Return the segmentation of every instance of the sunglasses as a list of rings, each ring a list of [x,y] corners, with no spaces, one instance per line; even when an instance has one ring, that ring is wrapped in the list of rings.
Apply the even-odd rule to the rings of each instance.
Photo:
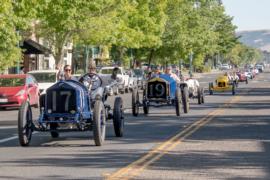
[[[70,72],[72,70],[70,69],[65,69],[66,72]]]

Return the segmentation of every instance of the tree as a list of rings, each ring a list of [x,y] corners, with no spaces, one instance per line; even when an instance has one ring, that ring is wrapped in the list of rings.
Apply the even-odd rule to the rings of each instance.
[[[0,63],[0,70],[2,70],[10,66],[16,64],[14,63],[19,61],[21,55],[20,52],[21,51],[19,47],[18,48],[19,39],[19,35],[16,33],[17,19],[14,13],[13,7],[11,2],[9,1],[3,1],[2,3],[1,1],[0,12]]]

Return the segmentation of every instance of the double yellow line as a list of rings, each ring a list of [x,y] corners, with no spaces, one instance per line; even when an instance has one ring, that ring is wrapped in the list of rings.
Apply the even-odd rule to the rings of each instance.
[[[110,180],[116,180],[120,179],[123,180],[127,180],[132,178],[138,175],[146,168],[151,164],[155,162],[161,158],[163,156],[173,149],[185,139],[191,135],[203,126],[208,123],[215,117],[218,115],[222,114],[225,110],[224,108],[229,106],[231,104],[236,102],[240,100],[240,96],[236,96],[230,101],[226,103],[222,106],[216,110],[211,112],[204,117],[197,121],[192,124],[188,127],[171,138],[165,142],[153,149],[145,155],[140,158],[127,166],[117,171],[112,174],[108,175],[105,176],[105,179]]]

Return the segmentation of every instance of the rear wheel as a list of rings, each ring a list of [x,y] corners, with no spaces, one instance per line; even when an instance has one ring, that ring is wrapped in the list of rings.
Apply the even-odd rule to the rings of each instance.
[[[181,110],[181,102],[182,104],[181,99],[181,92],[180,88],[178,88],[176,89],[175,100],[175,104],[176,112],[176,116],[180,116]]]
[[[201,91],[201,102],[204,103],[205,103],[205,99],[204,88],[202,86]]]
[[[189,109],[189,97],[188,88],[186,87],[183,88],[182,97],[182,101],[183,105],[184,113],[188,113]]]
[[[117,137],[121,137],[123,136],[124,126],[123,108],[123,101],[121,97],[116,97],[114,104],[113,117],[113,122],[115,134]]]
[[[135,90],[132,92],[132,110],[133,116],[138,116],[139,112],[139,103],[138,105],[139,99],[139,94],[137,89],[133,89]]]
[[[201,88],[198,88],[197,91],[198,104],[202,104],[202,93]]]
[[[147,100],[143,100],[143,110],[145,115],[149,114],[149,107],[146,101]],[[144,90],[143,92],[143,96],[145,99],[146,95],[146,90]]]
[[[100,146],[104,143],[105,139],[106,129],[106,115],[104,106],[102,102],[103,101],[97,100],[95,103],[94,107],[93,120],[93,133],[95,144],[96,146]]]
[[[21,146],[28,146],[31,140],[33,130],[32,117],[32,112],[31,107],[28,101],[25,101],[21,106],[19,110],[18,117],[18,134],[19,142]]]

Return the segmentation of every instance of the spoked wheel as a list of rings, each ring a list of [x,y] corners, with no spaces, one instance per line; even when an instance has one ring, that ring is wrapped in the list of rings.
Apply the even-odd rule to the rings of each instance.
[[[182,101],[181,98],[182,100],[181,96],[181,92],[180,88],[177,88],[175,94],[176,92],[175,97],[175,101],[176,115],[179,116],[180,116],[181,110],[181,105]]]
[[[138,105],[139,99],[139,94],[137,89],[133,89],[135,90],[132,92],[132,110],[133,116],[138,116],[139,112],[139,103]]]
[[[147,100],[143,100],[143,110],[145,115],[149,114],[149,107],[146,101]],[[145,99],[146,95],[146,90],[144,90],[143,92],[143,96]]]
[[[114,129],[116,137],[121,137],[123,136],[124,128],[124,118],[123,113],[124,115],[123,108],[123,101],[121,97],[116,97],[114,104],[113,117],[113,121]]]
[[[205,99],[204,88],[202,86],[201,91],[201,103],[205,104],[203,103],[205,103]]]
[[[182,97],[182,101],[183,105],[184,113],[188,113],[189,109],[189,96],[188,89],[189,88],[185,87],[183,89]]]
[[[51,123],[50,125],[50,129],[51,137],[54,138],[58,138],[59,136],[59,132],[57,130],[58,124],[56,123]]]
[[[101,100],[97,100],[94,105],[93,122],[93,132],[95,144],[96,146],[100,146],[104,143],[105,139],[106,131],[106,114],[103,102]]]
[[[197,91],[198,104],[202,104],[202,92],[200,88],[198,88]]]
[[[232,85],[232,95],[235,95],[236,91],[235,88],[236,90],[236,86],[234,82]]]
[[[28,146],[31,140],[33,130],[32,117],[32,112],[31,107],[28,101],[25,101],[21,106],[19,110],[18,117],[18,132],[19,142],[21,146]]]
[[[213,95],[213,83],[209,83],[209,94],[212,95]]]

